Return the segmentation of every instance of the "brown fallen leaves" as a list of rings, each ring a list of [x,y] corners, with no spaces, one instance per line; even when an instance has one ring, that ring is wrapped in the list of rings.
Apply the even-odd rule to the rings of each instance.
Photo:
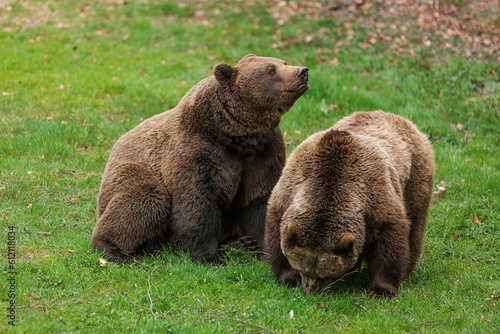
[[[484,225],[484,223],[480,221],[478,217],[476,216],[478,215],[474,215],[474,222],[479,225]]]
[[[500,12],[500,1],[496,0],[475,1],[471,0],[455,1],[421,0],[350,0],[326,2],[322,1],[276,1],[268,3],[268,11],[275,20],[279,27],[289,22],[293,22],[294,17],[306,17],[312,20],[316,20],[326,17],[333,17],[337,19],[343,29],[335,28],[345,36],[341,40],[336,42],[335,46],[339,47],[351,41],[357,33],[351,24],[355,22],[366,29],[366,39],[358,43],[359,47],[366,49],[379,45],[384,44],[391,48],[397,55],[406,55],[415,56],[423,52],[439,55],[441,50],[445,49],[471,57],[479,58],[488,57],[500,64],[500,25],[498,19]],[[325,34],[325,30],[319,29],[317,35]]]
[[[441,184],[437,186],[437,191],[432,194],[436,197],[442,197],[446,194],[446,190],[445,185],[446,187],[446,182],[445,180],[441,180],[440,183]]]

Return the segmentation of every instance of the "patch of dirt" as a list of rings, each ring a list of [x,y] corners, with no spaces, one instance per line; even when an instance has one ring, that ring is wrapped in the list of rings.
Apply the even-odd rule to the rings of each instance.
[[[19,245],[17,249],[16,256],[16,261],[28,263],[32,263],[44,258],[46,258],[51,255],[49,251],[44,249],[40,249]]]

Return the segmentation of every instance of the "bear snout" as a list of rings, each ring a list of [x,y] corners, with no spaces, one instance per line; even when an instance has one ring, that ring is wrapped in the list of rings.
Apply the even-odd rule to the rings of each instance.
[[[308,80],[308,68],[306,67],[300,67],[297,71],[297,76],[305,82],[309,81]]]

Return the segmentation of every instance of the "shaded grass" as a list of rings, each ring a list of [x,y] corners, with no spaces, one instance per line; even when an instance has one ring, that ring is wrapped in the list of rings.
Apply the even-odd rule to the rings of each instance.
[[[318,21],[304,15],[280,27],[267,9],[273,4],[255,1],[240,3],[148,2],[121,4],[117,2],[12,2],[9,16],[2,16],[0,38],[0,215],[2,235],[7,236],[8,226],[16,226],[16,304],[18,311],[14,329],[3,317],[0,328],[24,332],[171,332],[206,333],[233,331],[329,333],[333,331],[398,333],[403,332],[493,332],[500,326],[498,254],[500,250],[499,198],[500,158],[499,76],[490,63],[481,64],[444,54],[447,62],[437,63],[425,55],[418,58],[399,58],[382,45],[368,51],[357,47],[367,30],[356,26],[356,37],[336,54],[329,53],[336,41],[346,37],[346,30],[336,19],[320,16]],[[311,88],[284,117],[281,124],[289,152],[311,134],[333,125],[338,119],[357,110],[383,109],[410,118],[430,137],[436,153],[437,173],[436,184],[446,184],[446,196],[433,199],[422,261],[401,287],[399,297],[393,301],[370,299],[366,293],[368,278],[365,270],[333,285],[328,294],[308,296],[300,290],[276,285],[269,266],[242,251],[228,250],[224,256],[228,267],[213,267],[192,263],[186,253],[161,252],[154,258],[139,258],[137,264],[99,266],[100,255],[91,251],[90,236],[96,220],[95,210],[100,181],[110,149],[119,136],[136,126],[140,121],[174,106],[188,89],[209,74],[217,62],[234,63],[247,53],[275,56],[310,67]],[[9,302],[7,280],[1,279],[3,310]],[[5,277],[10,274],[6,263],[1,270]],[[313,42],[304,43],[305,36],[314,35]],[[7,254],[7,242],[1,244],[2,253]],[[336,56],[337,66],[327,64]],[[149,289],[148,280],[159,283]]]

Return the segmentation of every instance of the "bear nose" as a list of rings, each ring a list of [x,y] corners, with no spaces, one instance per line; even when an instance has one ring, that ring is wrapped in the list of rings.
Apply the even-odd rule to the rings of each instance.
[[[306,81],[308,81],[308,68],[306,67],[300,67],[297,72],[297,76],[303,80]]]

